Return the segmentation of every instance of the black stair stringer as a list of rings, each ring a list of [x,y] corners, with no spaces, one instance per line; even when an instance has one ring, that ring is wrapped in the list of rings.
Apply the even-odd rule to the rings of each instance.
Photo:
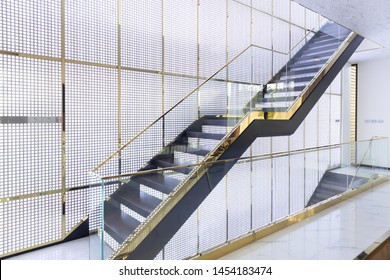
[[[207,173],[200,177],[193,186],[176,205],[172,208],[131,253],[126,256],[120,256],[130,260],[153,259],[158,254],[174,235],[193,213],[210,193],[218,183],[234,165],[236,161],[231,161],[221,164],[215,164],[210,167]],[[342,68],[359,45],[364,38],[360,36],[356,36],[334,64],[313,90],[290,120],[256,120],[252,122],[242,134],[238,136],[234,142],[228,147],[220,157],[220,160],[240,157],[247,149],[257,137],[263,137],[289,135],[293,134]]]

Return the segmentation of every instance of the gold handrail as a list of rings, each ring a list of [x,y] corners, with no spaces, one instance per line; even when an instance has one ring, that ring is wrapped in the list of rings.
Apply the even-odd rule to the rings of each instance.
[[[217,160],[204,162],[185,165],[180,165],[169,167],[152,169],[123,174],[119,174],[110,176],[101,177],[102,180],[106,180],[119,179],[125,177],[129,177],[139,175],[144,175],[158,172],[163,171],[172,171],[185,168],[192,167],[207,165],[220,164],[228,162],[236,161],[253,160],[263,160],[263,158],[276,157],[280,157],[312,152],[314,151],[330,149],[340,147],[346,145],[368,142],[370,143],[377,140],[385,139],[388,137],[374,137],[368,140],[353,141],[314,147],[299,149],[288,151],[278,152],[274,153],[260,154],[250,156],[240,157],[231,158],[223,160]]]
[[[324,18],[320,23],[320,24],[313,28],[291,49],[287,53],[260,46],[252,44],[247,47],[227,63],[220,68],[213,74],[186,95],[179,101],[169,109],[163,114],[151,123],[135,136],[125,144],[117,150],[102,162],[91,171],[91,174],[99,178],[99,179],[102,177],[95,172],[117,155],[124,149],[128,146],[143,134],[150,128],[155,124],[166,116],[170,112],[179,105],[186,99],[201,88],[206,83],[211,80],[225,68],[239,57],[250,48],[254,47],[270,51],[284,55],[289,55],[295,48],[300,43],[310,34],[316,29],[322,26],[323,21],[328,20]]]

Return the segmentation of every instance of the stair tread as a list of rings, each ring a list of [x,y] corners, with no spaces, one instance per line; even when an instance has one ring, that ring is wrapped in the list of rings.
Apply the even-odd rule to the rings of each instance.
[[[187,137],[197,138],[212,139],[217,140],[221,140],[225,135],[226,134],[216,133],[207,133],[195,131],[187,131]]]
[[[334,194],[338,194],[343,192],[347,190],[347,186],[346,186],[343,188],[332,188],[332,186],[321,184],[320,184],[316,191],[318,193],[322,193],[331,195]]]
[[[307,57],[294,61],[296,62],[293,63],[289,65],[298,65],[310,63],[325,63],[328,59],[328,57],[312,58],[308,59]]]
[[[261,111],[266,112],[285,112],[287,111],[289,107],[274,107],[272,108],[261,108]]]
[[[192,147],[188,145],[173,145],[172,147],[172,151],[177,152],[179,152],[191,154],[202,156],[204,156],[208,154],[210,150],[209,150],[202,148],[198,148]]]
[[[321,53],[304,54],[303,54],[299,57],[304,58],[319,58],[330,57],[334,52],[334,50],[327,50],[329,51],[325,51]]]
[[[123,243],[124,240],[137,228],[140,223],[138,220],[130,216],[116,207],[112,205],[110,201],[105,201],[104,206],[104,227],[106,232],[119,243]]]
[[[275,81],[275,83],[299,83],[311,81],[314,76],[308,76],[297,78],[293,78],[286,75],[285,76],[281,76],[278,80]]]
[[[291,87],[289,86],[281,88],[277,88],[274,92],[300,92],[304,90],[307,85],[300,85],[296,86],[291,86]]]
[[[298,94],[297,96],[293,96],[279,97],[272,97],[258,98],[257,101],[262,103],[273,102],[286,102],[293,101],[297,98]]]
[[[340,191],[346,189],[348,185],[349,184],[345,181],[341,182],[332,182],[324,180],[321,180],[320,185],[324,188],[326,188],[330,190]]]
[[[321,66],[317,66],[315,67],[310,68],[296,69],[289,69],[287,73],[289,75],[294,75],[306,73],[316,74],[321,68]]]
[[[290,91],[286,93],[280,92],[278,92],[264,93],[264,98],[272,98],[283,97],[283,98],[287,96],[292,96],[296,97],[300,95],[301,93],[301,91]]]
[[[288,68],[291,69],[301,68],[303,67],[312,68],[321,66],[326,63],[327,60],[322,60],[320,61],[313,61],[309,62],[295,63],[288,65]]]
[[[340,41],[342,38],[342,36],[334,36],[335,34],[331,33],[333,34],[326,33],[328,34],[322,34],[316,37],[312,42],[315,43],[313,42],[330,41]]]
[[[307,48],[306,50],[302,51],[302,56],[304,55],[315,54],[319,54],[330,51],[335,52],[339,45],[340,44],[333,43],[335,44],[324,45],[312,46]]]
[[[237,118],[225,118],[221,117],[219,118],[204,118],[203,120],[203,124],[209,125],[222,126],[233,126],[241,120]]]
[[[137,189],[132,187],[126,187],[122,186],[121,189],[114,193],[112,198],[134,211],[145,217],[147,217],[161,202],[161,200],[155,197]]]
[[[154,163],[161,167],[166,168],[172,167],[183,166],[194,164],[197,162],[188,161],[171,157],[161,157],[154,160]],[[195,167],[193,166],[189,166],[191,167],[186,167],[173,169],[173,171],[182,173],[187,174],[191,172]]]
[[[180,180],[174,178],[169,176],[165,176],[161,174],[157,173],[153,174],[149,174],[137,176],[131,179],[139,183],[159,191],[163,193],[168,194],[180,183]]]

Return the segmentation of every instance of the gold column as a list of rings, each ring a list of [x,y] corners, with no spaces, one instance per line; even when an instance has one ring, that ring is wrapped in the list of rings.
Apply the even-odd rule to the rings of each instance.
[[[62,109],[61,118],[62,122],[61,143],[61,155],[62,159],[61,178],[61,195],[62,209],[61,226],[62,238],[65,238],[66,234],[66,173],[66,147],[65,112],[65,84],[66,80],[65,67],[65,0],[62,0],[61,3],[61,72],[62,94]]]

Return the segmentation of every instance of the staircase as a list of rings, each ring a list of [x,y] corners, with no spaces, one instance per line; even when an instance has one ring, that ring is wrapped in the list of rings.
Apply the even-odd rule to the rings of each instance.
[[[263,88],[244,106],[235,113],[226,116],[212,115],[201,116],[188,127],[141,169],[142,174],[134,176],[122,184],[104,203],[104,232],[121,245],[110,259],[153,259],[198,207],[237,161],[229,159],[239,158],[257,137],[268,136],[292,135],[358,46],[364,38],[334,23],[327,23],[317,32]],[[219,159],[221,164],[209,163]]]
[[[366,178],[333,172],[329,170],[325,172],[325,173],[319,183],[313,194],[309,200],[306,206],[307,207],[328,199],[332,197],[340,194],[352,188],[352,189],[362,185],[368,182],[370,179]]]

